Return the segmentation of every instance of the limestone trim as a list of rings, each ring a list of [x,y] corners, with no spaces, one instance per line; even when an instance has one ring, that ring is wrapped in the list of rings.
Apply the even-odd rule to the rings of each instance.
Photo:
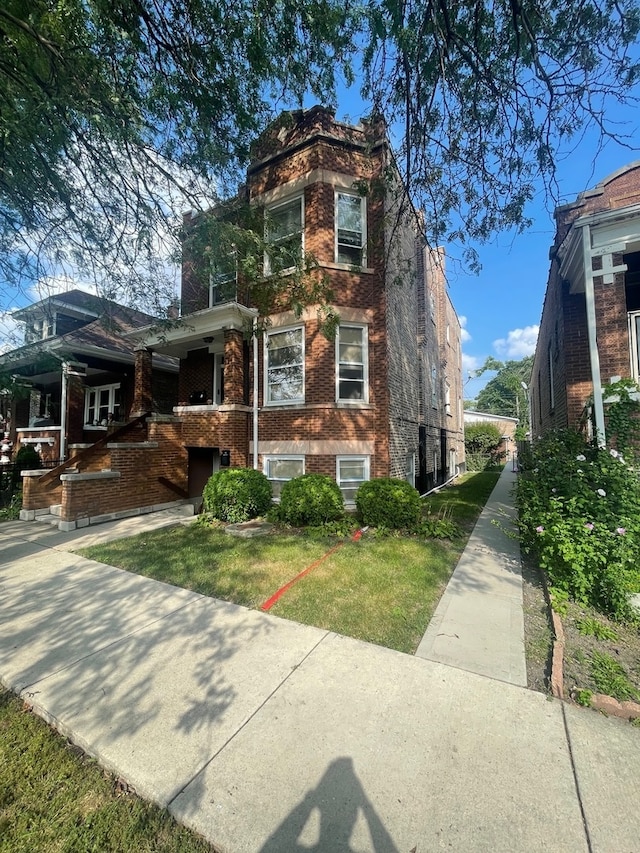
[[[370,455],[374,453],[375,441],[349,440],[345,441],[337,440],[310,440],[306,441],[286,440],[275,440],[273,441],[258,441],[258,451],[260,455],[335,456],[359,456]],[[253,453],[253,441],[250,441],[250,453]]]

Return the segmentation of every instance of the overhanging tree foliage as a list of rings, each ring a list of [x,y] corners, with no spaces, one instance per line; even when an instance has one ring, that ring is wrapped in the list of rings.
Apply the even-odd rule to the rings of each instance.
[[[361,68],[363,99],[388,120],[405,186],[425,213],[425,232],[430,241],[484,239],[499,228],[524,224],[526,204],[540,179],[552,193],[556,150],[591,124],[605,140],[613,131],[606,118],[610,102],[633,104],[638,76],[637,43],[640,17],[636,0],[493,0],[372,0],[362,7],[337,0],[238,0],[232,4],[222,0],[58,0],[6,0],[0,9],[0,275],[16,284],[76,270],[106,284],[105,295],[121,298],[122,290],[145,276],[144,293],[148,294],[149,267],[156,291],[163,272],[164,240],[172,241],[176,206],[210,205],[247,158],[250,141],[281,108],[300,104],[305,96],[332,103],[337,71],[350,80],[352,64]]]

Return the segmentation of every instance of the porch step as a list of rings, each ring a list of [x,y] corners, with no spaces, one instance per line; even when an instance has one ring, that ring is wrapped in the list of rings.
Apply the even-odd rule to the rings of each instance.
[[[57,504],[59,505],[51,505],[49,508],[49,514],[54,516],[61,517],[62,509],[62,504]]]
[[[44,523],[53,526],[57,527],[60,521],[60,516],[55,515],[48,513],[50,514],[45,514],[36,516],[35,520],[40,523]]]

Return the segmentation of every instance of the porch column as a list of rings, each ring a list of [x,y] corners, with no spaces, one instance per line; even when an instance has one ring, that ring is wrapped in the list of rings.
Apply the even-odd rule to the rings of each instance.
[[[244,359],[243,336],[242,331],[232,329],[224,331],[224,404],[244,404],[245,400],[244,387]]]
[[[152,411],[153,404],[152,381],[152,350],[143,346],[139,346],[135,351],[134,395],[132,407],[130,414],[131,418],[139,417],[147,412]]]
[[[585,224],[582,228],[583,246],[583,260],[585,280],[585,294],[588,336],[590,355],[590,364],[592,377],[596,441],[599,447],[605,447],[605,424],[600,367],[597,332],[593,276],[590,226]]]

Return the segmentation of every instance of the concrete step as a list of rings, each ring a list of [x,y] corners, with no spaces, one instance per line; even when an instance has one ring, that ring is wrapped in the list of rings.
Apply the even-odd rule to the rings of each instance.
[[[50,524],[52,526],[58,526],[60,521],[60,517],[49,513],[50,514],[45,514],[36,516],[35,520],[40,523]]]
[[[57,517],[61,517],[62,506],[63,505],[60,504],[56,505],[51,505],[49,508],[49,514]]]

